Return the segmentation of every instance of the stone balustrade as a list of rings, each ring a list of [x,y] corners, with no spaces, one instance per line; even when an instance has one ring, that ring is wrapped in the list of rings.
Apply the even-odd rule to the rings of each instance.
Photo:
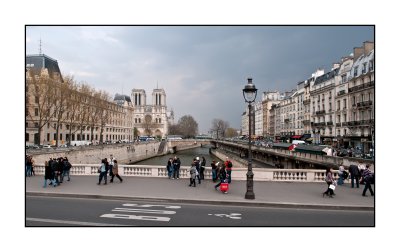
[[[288,182],[324,182],[325,174],[325,170],[297,169],[281,169],[259,168],[253,168],[254,177],[254,181],[265,181]],[[168,174],[165,166],[137,165],[119,165],[119,173],[121,176],[136,177],[152,177],[167,178]],[[83,176],[89,175],[94,176],[98,175],[99,164],[73,164],[69,174],[72,176],[76,175]],[[232,175],[232,180],[246,180],[247,168],[233,168]],[[189,172],[190,166],[182,166],[180,169],[180,178],[188,179],[190,175]],[[44,175],[44,165],[36,165],[34,168],[36,175]],[[204,173],[205,179],[212,179],[212,174],[211,167],[207,167]],[[333,171],[334,178],[338,179],[337,171]]]

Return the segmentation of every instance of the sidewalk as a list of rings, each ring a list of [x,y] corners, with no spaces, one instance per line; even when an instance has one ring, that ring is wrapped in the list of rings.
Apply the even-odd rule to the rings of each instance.
[[[146,200],[168,200],[187,203],[222,204],[228,204],[252,206],[309,208],[328,209],[340,209],[363,210],[373,211],[375,197],[370,196],[369,192],[367,192],[368,197],[362,197],[362,191],[365,185],[360,185],[360,188],[352,188],[347,180],[344,185],[340,186],[335,190],[336,196],[333,198],[323,198],[322,194],[326,189],[326,183],[279,182],[254,182],[254,186],[255,200],[246,200],[244,197],[246,190],[246,181],[232,181],[228,194],[224,194],[214,189],[215,184],[210,180],[203,181],[199,186],[197,183],[195,188],[188,186],[190,180],[186,179],[172,180],[164,178],[123,177],[123,183],[120,183],[118,179],[114,177],[114,183],[97,185],[98,180],[98,176],[72,176],[70,181],[64,181],[60,186],[43,188],[43,175],[26,178],[26,195],[40,195],[74,197],[101,198],[107,199]]]

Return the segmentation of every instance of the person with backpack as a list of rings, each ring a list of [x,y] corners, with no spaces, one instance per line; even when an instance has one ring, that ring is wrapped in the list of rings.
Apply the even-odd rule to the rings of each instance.
[[[352,165],[349,166],[349,170],[351,182],[351,187],[354,188],[354,180],[356,183],[357,188],[359,188],[359,182],[360,172],[357,166],[352,164]]]
[[[104,176],[104,182],[105,186],[107,183],[107,167],[108,163],[107,162],[107,158],[104,158],[101,162],[101,167],[100,165],[98,172],[99,170],[99,183],[98,181],[97,185],[100,185],[103,178]]]
[[[370,169],[369,170],[369,165],[367,164],[365,169],[363,170],[362,177],[365,184],[363,191],[362,196],[366,197],[367,188],[370,192],[372,197],[373,195],[374,197],[374,193],[372,189],[371,185],[374,181],[374,175]]]
[[[232,167],[233,166],[231,161],[230,161],[228,157],[226,157],[226,159],[225,164],[224,162],[226,172],[228,176],[228,181],[229,185],[231,183],[231,179]]]

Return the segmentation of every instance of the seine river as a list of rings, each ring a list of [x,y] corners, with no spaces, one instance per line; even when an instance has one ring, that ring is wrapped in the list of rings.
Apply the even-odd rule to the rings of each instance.
[[[152,158],[142,161],[133,164],[138,165],[167,165],[168,160],[169,158],[173,158],[175,156],[180,158],[181,162],[181,166],[190,166],[194,158],[199,157],[201,161],[203,156],[206,160],[206,166],[208,167],[210,166],[212,161],[214,160],[217,162],[221,161],[221,160],[214,156],[209,154],[209,148],[205,148],[199,147],[198,148],[190,149],[176,152],[175,154],[169,154],[162,156]]]

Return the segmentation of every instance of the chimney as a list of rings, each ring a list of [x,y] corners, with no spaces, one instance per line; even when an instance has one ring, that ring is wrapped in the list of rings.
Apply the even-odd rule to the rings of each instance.
[[[354,61],[358,61],[357,60],[364,52],[364,48],[362,47],[354,47]]]
[[[363,44],[364,50],[364,54],[366,55],[374,49],[374,42],[369,41],[365,41]]]

